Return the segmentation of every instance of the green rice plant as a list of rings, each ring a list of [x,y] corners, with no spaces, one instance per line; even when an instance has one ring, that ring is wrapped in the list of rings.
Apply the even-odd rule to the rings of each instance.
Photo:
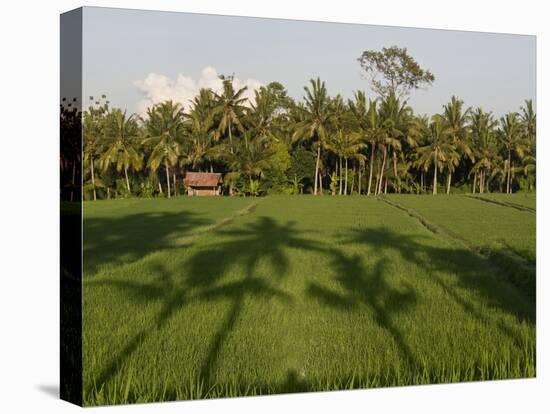
[[[502,275],[504,264],[483,253],[483,247],[501,239],[527,261],[534,250],[532,213],[460,196],[442,197],[388,196],[384,199],[360,197],[271,196],[260,199],[233,197],[110,200],[84,204],[84,287],[83,348],[85,405],[99,405],[396,386],[535,377],[536,369],[535,300]]]

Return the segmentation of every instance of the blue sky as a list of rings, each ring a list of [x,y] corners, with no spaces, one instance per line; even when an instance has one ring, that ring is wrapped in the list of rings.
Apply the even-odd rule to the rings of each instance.
[[[536,42],[534,36],[434,30],[425,29],[207,15],[86,7],[84,11],[83,30],[83,82],[84,96],[106,94],[113,105],[139,112],[150,103],[169,97],[185,101],[201,86],[216,85],[216,74],[234,74],[240,85],[247,85],[250,89],[274,81],[282,82],[292,97],[300,98],[309,79],[318,76],[325,81],[330,94],[340,93],[347,98],[357,89],[365,90],[373,97],[368,80],[364,78],[357,59],[363,50],[393,46],[405,47],[421,66],[430,70],[437,77],[433,86],[427,90],[414,91],[408,101],[418,113],[436,113],[455,93],[469,106],[480,106],[499,115],[519,109],[525,99],[536,99]]]

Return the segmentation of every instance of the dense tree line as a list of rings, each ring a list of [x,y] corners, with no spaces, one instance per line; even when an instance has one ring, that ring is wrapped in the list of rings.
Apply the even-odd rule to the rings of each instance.
[[[185,171],[211,171],[223,173],[225,194],[254,195],[273,193],[354,194],[406,193],[497,192],[533,191],[535,187],[536,119],[532,101],[527,99],[517,112],[508,113],[499,119],[482,109],[466,107],[463,101],[454,95],[440,112],[431,116],[415,114],[407,101],[408,93],[424,84],[429,86],[435,79],[431,73],[420,68],[404,49],[391,47],[378,52],[363,53],[359,60],[366,73],[382,74],[373,81],[373,96],[369,98],[365,92],[357,91],[352,99],[346,100],[340,95],[330,96],[324,82],[314,78],[304,89],[304,99],[297,101],[288,96],[283,84],[273,82],[257,90],[253,103],[243,98],[244,88],[235,91],[231,77],[224,78],[221,92],[203,88],[186,110],[178,103],[167,101],[154,105],[141,117],[118,108],[111,108],[105,96],[98,99],[89,96],[90,104],[82,113],[84,141],[83,166],[84,196],[91,199],[130,196],[171,196],[183,193],[182,178]],[[62,118],[75,113],[64,109]]]

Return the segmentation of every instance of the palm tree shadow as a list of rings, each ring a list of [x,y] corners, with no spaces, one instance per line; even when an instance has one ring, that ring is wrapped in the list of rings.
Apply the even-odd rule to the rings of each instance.
[[[397,233],[385,227],[366,230],[351,229],[341,242],[345,244],[357,244],[369,246],[377,255],[387,251],[397,252],[406,262],[431,271],[431,276],[438,273],[453,273],[457,279],[457,287],[476,292],[483,300],[488,305],[502,310],[506,313],[514,315],[521,320],[534,321],[534,306],[525,299],[527,298],[496,275],[501,270],[495,268],[488,260],[467,249],[448,246],[442,244],[435,246],[424,241],[433,240],[433,237]],[[443,280],[435,275],[436,283],[443,284]],[[447,284],[447,289],[451,289]]]
[[[530,322],[534,321],[534,306],[525,297],[495,275],[495,269],[489,261],[464,248],[446,247],[442,245],[434,246],[423,243],[431,237],[416,235],[412,236],[395,233],[383,227],[367,231],[350,230],[343,243],[368,245],[377,254],[381,254],[385,251],[395,251],[407,262],[418,266],[429,271],[430,281],[434,283],[467,313],[484,323],[494,323],[500,331],[515,343],[519,349],[523,349],[521,336],[512,326],[500,319],[495,319],[477,309],[470,299],[466,299],[460,290],[474,291],[488,306],[500,309],[506,313],[514,315],[518,320]],[[439,275],[448,272],[455,274],[457,282],[452,284]]]
[[[196,213],[185,211],[180,212],[144,213],[132,214],[121,217],[108,218],[102,217],[84,218],[83,225],[84,239],[83,252],[85,259],[83,265],[83,273],[87,276],[91,276],[104,266],[128,263],[141,258],[152,251],[172,246],[173,237],[192,233],[201,226],[212,224],[212,222]]]
[[[122,290],[127,298],[137,303],[161,302],[161,309],[147,325],[133,336],[94,379],[87,389],[88,394],[95,390],[98,391],[122,369],[125,363],[146,339],[159,330],[178,312],[193,301],[231,301],[230,310],[213,336],[198,374],[203,382],[209,386],[221,351],[229,333],[234,329],[243,310],[247,298],[266,299],[274,298],[288,303],[292,302],[292,297],[274,285],[289,272],[290,265],[285,249],[290,248],[323,251],[322,246],[314,242],[301,237],[291,221],[281,225],[270,217],[261,217],[243,228],[225,231],[220,229],[214,233],[220,236],[227,236],[228,240],[213,244],[191,256],[180,268],[187,269],[181,274],[173,275],[163,264],[155,263],[149,266],[149,272],[157,277],[150,283],[115,280],[117,279],[88,280],[87,285],[107,286]],[[274,270],[275,278],[267,279],[265,274],[258,272],[257,267],[264,259],[270,269]],[[238,277],[225,282],[223,280],[229,272],[234,272]]]
[[[229,300],[233,304],[212,340],[200,369],[199,374],[205,384],[211,384],[219,356],[228,335],[235,327],[242,312],[247,298],[264,299],[276,298],[290,304],[292,298],[289,294],[273,286],[290,272],[290,263],[285,250],[289,248],[321,252],[325,250],[321,244],[302,237],[292,221],[281,224],[270,217],[263,216],[241,228],[218,231],[219,235],[227,237],[226,241],[219,242],[196,254],[189,262],[189,272],[188,285],[197,288],[202,288],[201,298],[207,300]],[[214,281],[222,279],[225,275],[233,272],[239,274],[237,280],[213,286]],[[272,271],[263,273],[258,269],[263,264]]]
[[[123,347],[100,372],[97,376],[93,375],[93,382],[88,385],[86,392],[90,394],[95,388],[96,392],[119,372],[125,363],[146,339],[159,330],[166,324],[177,310],[181,309],[193,300],[184,287],[176,286],[170,274],[163,265],[157,263],[150,266],[150,270],[153,274],[158,275],[157,279],[150,283],[146,283],[126,281],[120,281],[115,279],[103,280],[89,280],[87,285],[107,286],[122,290],[132,301],[145,304],[151,301],[161,301],[162,305],[160,312],[141,329],[128,340]]]
[[[364,266],[361,257],[357,254],[349,257],[339,250],[332,251],[333,268],[340,286],[344,289],[344,293],[339,293],[324,287],[316,283],[310,283],[307,291],[308,295],[331,307],[347,310],[357,308],[362,305],[368,307],[373,313],[376,323],[392,337],[402,358],[413,368],[417,365],[414,355],[400,330],[393,321],[394,316],[405,311],[414,305],[417,299],[414,291],[408,284],[402,290],[394,288],[387,282],[385,278],[387,263],[387,259],[379,259],[371,272]]]

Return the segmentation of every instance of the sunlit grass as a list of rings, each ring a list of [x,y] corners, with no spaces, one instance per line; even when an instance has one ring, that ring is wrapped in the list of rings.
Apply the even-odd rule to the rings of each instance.
[[[225,198],[117,201],[85,204],[85,240],[84,325],[84,402],[89,405],[221,397],[287,392],[343,389],[531,377],[535,376],[535,329],[533,300],[503,277],[497,263],[429,229],[406,212],[373,197],[297,197]],[[510,222],[509,212],[504,207],[467,199],[462,209],[454,197],[400,197],[399,201],[470,242],[481,239],[470,222],[496,213],[495,223]],[[523,226],[487,226],[486,239],[503,238],[510,244],[530,240],[534,216],[525,214]]]

